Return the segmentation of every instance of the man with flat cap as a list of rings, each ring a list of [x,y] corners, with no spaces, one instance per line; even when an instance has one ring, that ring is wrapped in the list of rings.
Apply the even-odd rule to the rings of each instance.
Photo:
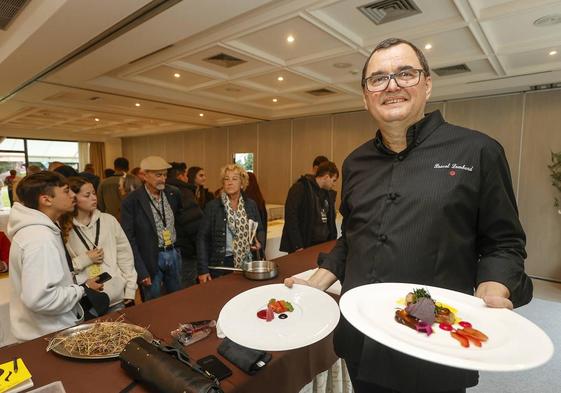
[[[121,207],[121,223],[132,247],[138,279],[144,301],[160,297],[163,285],[166,294],[181,289],[181,258],[180,251],[176,247],[175,214],[181,209],[181,202],[179,190],[172,186],[166,185],[167,170],[171,166],[160,156],[148,156],[141,161],[140,166],[141,170],[139,174],[144,181],[144,186],[130,193],[123,201]]]

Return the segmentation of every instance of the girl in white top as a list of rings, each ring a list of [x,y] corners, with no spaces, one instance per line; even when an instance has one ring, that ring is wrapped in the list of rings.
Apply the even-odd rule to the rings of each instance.
[[[111,215],[97,210],[97,198],[93,185],[85,179],[80,177],[68,177],[69,185],[76,195],[76,204],[74,212],[63,217],[62,225],[66,247],[72,259],[74,270],[78,285],[84,282],[89,278],[96,277],[105,271],[113,277],[108,281],[104,283],[104,291],[110,298],[110,311],[114,311],[133,304],[137,287],[137,274],[134,267],[134,259],[130,244],[118,221]]]

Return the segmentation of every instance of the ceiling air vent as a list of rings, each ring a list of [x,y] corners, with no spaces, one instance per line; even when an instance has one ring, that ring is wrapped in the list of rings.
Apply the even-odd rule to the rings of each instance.
[[[245,63],[246,61],[224,53],[219,53],[219,54],[209,57],[203,60],[205,61],[218,66],[226,68],[229,68]]]
[[[459,64],[455,65],[443,67],[431,69],[431,71],[441,77],[470,72],[471,72],[470,68],[465,64]]]
[[[377,25],[383,24],[418,14],[422,12],[412,0],[378,0],[356,8],[361,12],[369,19]]]
[[[9,25],[15,18],[18,14],[24,7],[29,0],[0,0],[0,29],[6,30]]]
[[[334,94],[336,94],[336,92],[328,89],[326,88],[322,88],[320,89],[312,90],[305,92],[314,96],[326,96]]]

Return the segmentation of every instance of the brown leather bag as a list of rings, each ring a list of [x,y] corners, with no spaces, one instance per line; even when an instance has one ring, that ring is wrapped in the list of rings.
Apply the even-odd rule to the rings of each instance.
[[[121,360],[121,367],[136,381],[149,388],[151,392],[166,393],[222,393],[217,378],[205,371],[196,364],[191,363],[186,353],[180,349],[155,343],[150,343],[138,336],[129,342],[119,356]]]

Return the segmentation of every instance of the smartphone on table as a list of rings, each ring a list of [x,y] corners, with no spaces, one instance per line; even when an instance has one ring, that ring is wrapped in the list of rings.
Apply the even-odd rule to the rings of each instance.
[[[224,379],[232,375],[232,371],[222,362],[214,355],[209,355],[198,360],[197,362],[203,369],[216,377],[219,381]]]

